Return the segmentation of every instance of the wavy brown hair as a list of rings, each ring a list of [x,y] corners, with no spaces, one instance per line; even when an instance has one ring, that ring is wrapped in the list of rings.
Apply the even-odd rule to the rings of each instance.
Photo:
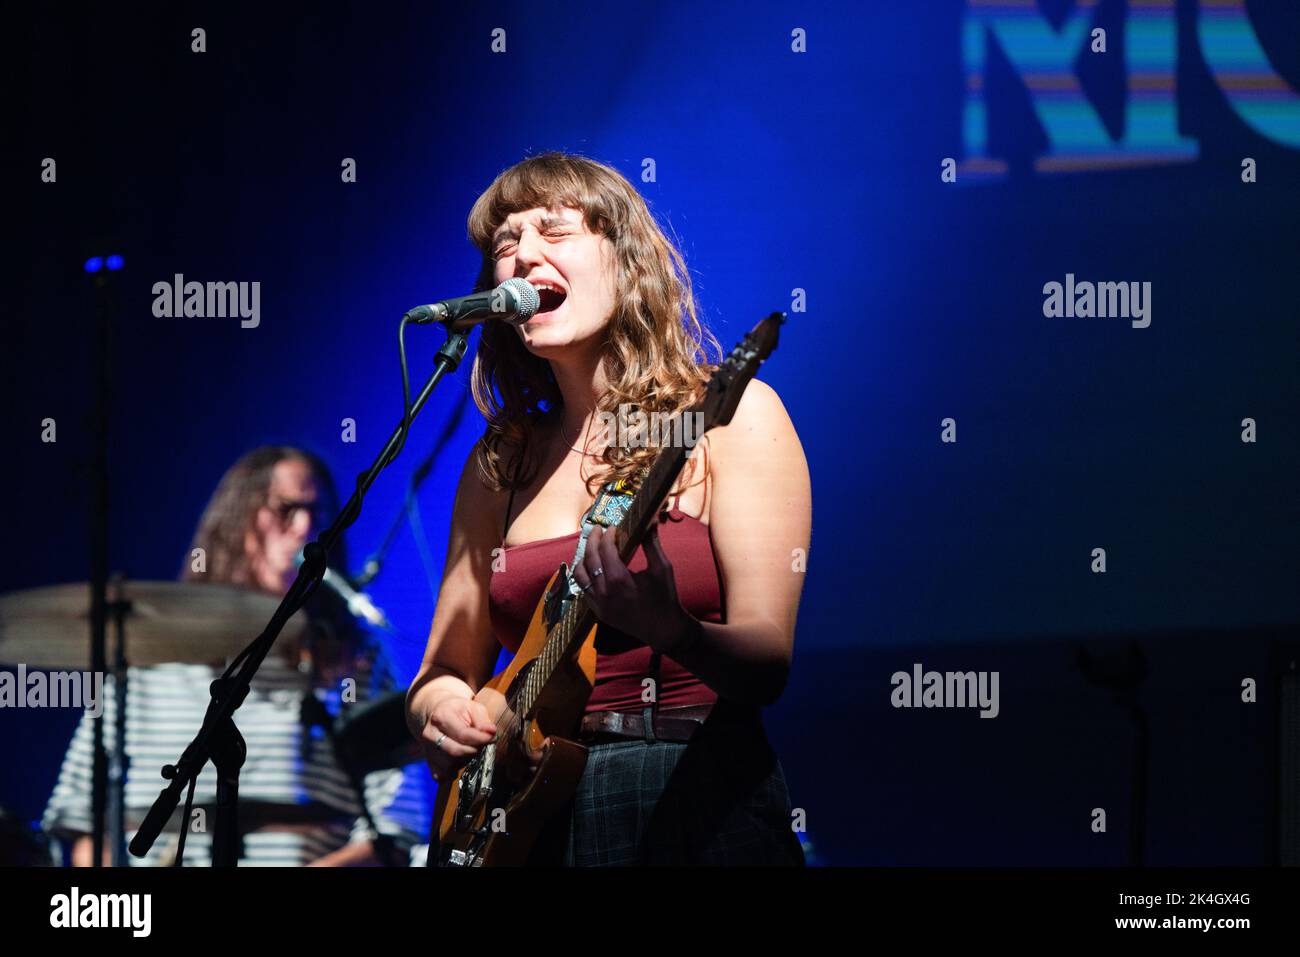
[[[491,238],[509,214],[533,209],[566,206],[580,211],[588,229],[609,239],[615,250],[616,308],[607,328],[602,361],[610,387],[598,401],[596,411],[618,414],[620,404],[646,415],[675,414],[693,406],[722,352],[717,339],[698,316],[690,276],[682,256],[655,220],[642,196],[621,173],[609,166],[578,155],[550,151],[527,159],[503,171],[476,201],[468,217],[468,235],[483,256],[476,292],[495,287]],[[487,485],[494,490],[529,485],[541,463],[532,439],[538,425],[557,419],[564,402],[547,361],[528,352],[514,328],[504,323],[485,323],[472,371],[472,394],[488,425],[476,448],[477,465]],[[599,457],[600,466],[588,480],[589,491],[614,478],[630,479],[647,468],[657,454],[656,448],[619,448],[610,444]]]

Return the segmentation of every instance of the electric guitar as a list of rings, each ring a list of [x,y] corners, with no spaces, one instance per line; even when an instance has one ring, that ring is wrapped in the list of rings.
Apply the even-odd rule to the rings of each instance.
[[[431,840],[430,863],[435,866],[473,867],[523,865],[544,825],[574,794],[586,764],[587,748],[575,740],[596,674],[595,634],[598,623],[583,594],[572,595],[567,562],[552,576],[516,654],[508,667],[485,684],[474,698],[485,705],[497,729],[494,739],[472,756],[455,775],[440,782],[434,812],[435,835]],[[775,348],[784,314],[777,312],[758,323],[712,374],[702,401],[684,413],[702,426],[694,436],[730,422],[748,383]],[[618,554],[626,563],[640,546],[686,462],[688,449],[681,442],[662,449],[614,531]],[[541,755],[534,773],[526,754]]]

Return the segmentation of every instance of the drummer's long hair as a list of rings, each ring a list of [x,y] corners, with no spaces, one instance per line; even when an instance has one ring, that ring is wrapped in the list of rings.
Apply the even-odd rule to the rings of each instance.
[[[468,235],[483,256],[476,292],[495,287],[492,236],[509,214],[539,207],[567,206],[582,211],[587,228],[608,238],[614,246],[617,306],[609,324],[604,354],[605,371],[610,384],[596,409],[618,414],[620,404],[651,417],[656,413],[671,415],[689,407],[700,398],[713,363],[721,359],[720,344],[697,315],[691,279],[682,255],[665,235],[640,194],[617,169],[578,155],[550,151],[524,160],[501,173],[475,203],[468,217]],[[485,323],[472,372],[472,393],[488,424],[476,447],[477,466],[488,487],[495,489],[526,487],[540,465],[529,438],[543,417],[558,416],[563,400],[548,361],[529,353],[514,328],[504,323]],[[631,477],[652,462],[658,448],[619,448],[612,444],[601,453],[598,468],[589,480],[589,492],[610,479]]]
[[[231,585],[252,588],[256,587],[245,545],[246,537],[254,528],[257,511],[268,502],[274,467],[282,461],[298,460],[309,467],[324,502],[324,512],[331,520],[337,508],[337,498],[334,484],[328,468],[318,456],[293,446],[263,446],[248,452],[233,464],[222,477],[201,516],[181,576],[182,580]],[[344,545],[341,539],[330,554],[331,564],[346,569]],[[202,563],[196,561],[196,549],[202,549]]]
[[[302,461],[310,469],[322,500],[324,521],[332,520],[339,506],[334,482],[327,466],[316,454],[291,446],[262,446],[242,456],[224,473],[200,518],[181,576],[182,580],[256,588],[245,545],[247,535],[254,530],[256,514],[268,502],[274,467],[282,461]],[[317,586],[304,608],[312,624],[308,638],[320,674],[342,674],[355,667],[355,655],[364,649],[365,635],[341,598],[324,586]],[[341,537],[329,554],[331,567],[348,568],[345,544]],[[204,559],[204,570],[196,570],[195,550],[202,548]]]

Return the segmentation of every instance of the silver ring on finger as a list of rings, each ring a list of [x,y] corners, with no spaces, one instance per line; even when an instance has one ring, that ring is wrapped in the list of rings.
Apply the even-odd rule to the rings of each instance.
[[[435,741],[433,746],[437,749],[441,749],[441,744],[443,740],[448,736],[444,731]]]
[[[595,578],[600,576],[604,574],[603,567],[598,566],[592,571],[590,576],[593,582]]]

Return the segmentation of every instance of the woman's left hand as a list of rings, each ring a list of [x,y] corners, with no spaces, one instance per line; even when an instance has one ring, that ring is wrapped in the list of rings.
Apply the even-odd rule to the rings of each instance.
[[[596,525],[589,534],[582,561],[573,571],[573,576],[599,620],[624,633],[640,640],[656,651],[667,654],[689,633],[690,616],[681,605],[677,595],[673,570],[658,538],[657,527],[652,525],[643,545],[647,566],[645,571],[633,572],[618,558],[615,530]]]

